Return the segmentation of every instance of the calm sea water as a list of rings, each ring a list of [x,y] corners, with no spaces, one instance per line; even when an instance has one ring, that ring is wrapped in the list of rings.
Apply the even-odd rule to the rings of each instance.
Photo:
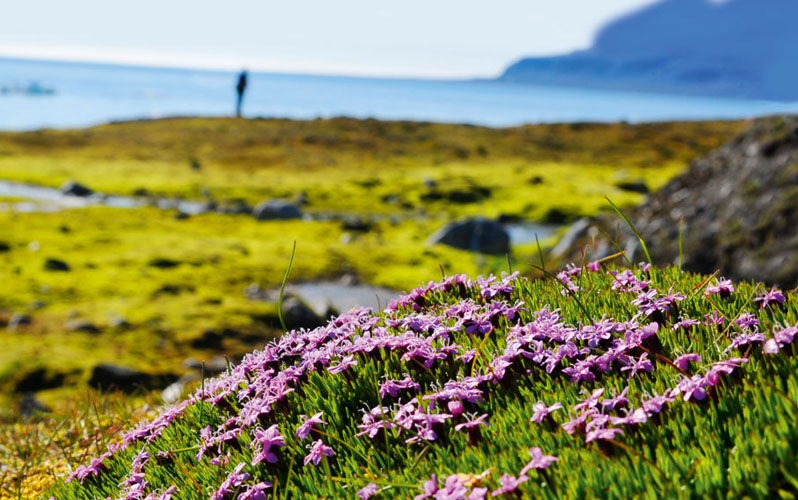
[[[638,93],[520,85],[492,82],[445,81],[341,77],[283,74],[252,73],[244,104],[245,116],[302,118],[343,116],[472,123],[491,126],[509,126],[523,123],[626,120],[632,122],[680,119],[745,118],[780,112],[798,112],[798,104],[647,94]],[[62,128],[87,126],[110,121],[183,115],[224,116],[234,112],[236,73],[230,72],[0,59],[0,130],[25,130],[46,127]],[[52,95],[16,91],[32,86],[55,91]],[[12,90],[1,93],[3,87]]]

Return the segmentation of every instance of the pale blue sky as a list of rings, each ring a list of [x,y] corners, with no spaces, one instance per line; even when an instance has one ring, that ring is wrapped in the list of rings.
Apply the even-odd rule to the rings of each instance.
[[[392,76],[463,77],[495,76],[509,63],[522,56],[556,54],[588,47],[599,26],[619,15],[648,4],[655,0],[412,0],[394,1],[362,0],[286,0],[282,1],[212,0],[39,0],[4,2],[0,19],[0,56],[12,56],[224,68],[246,67],[265,71]]]

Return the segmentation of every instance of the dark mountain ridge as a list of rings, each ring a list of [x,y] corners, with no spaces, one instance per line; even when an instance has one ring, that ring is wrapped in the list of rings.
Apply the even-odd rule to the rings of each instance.
[[[798,0],[729,0],[722,2],[703,0],[663,0],[653,5],[613,21],[599,32],[591,48],[562,56],[525,58],[509,66],[499,80],[511,82],[562,85],[671,93],[722,96],[740,98],[791,101],[798,100]]]

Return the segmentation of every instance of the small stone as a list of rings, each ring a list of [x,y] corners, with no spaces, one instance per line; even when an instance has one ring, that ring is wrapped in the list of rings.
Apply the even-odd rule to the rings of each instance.
[[[32,324],[32,317],[29,315],[21,313],[14,313],[9,320],[8,325],[8,329],[11,331],[16,331],[19,327],[23,326],[27,326]]]
[[[268,201],[262,202],[255,206],[253,210],[253,216],[258,220],[289,219],[295,219],[303,217],[301,211],[293,204],[284,200],[273,199]]]
[[[68,195],[80,197],[87,197],[93,194],[93,190],[82,184],[70,180],[66,182],[62,185],[60,189],[63,194]]]
[[[44,265],[44,269],[50,271],[62,272],[66,272],[70,271],[70,266],[64,261],[59,259],[53,258],[46,258]]]
[[[101,329],[89,321],[82,319],[69,320],[65,325],[65,330],[72,332],[81,332],[95,334],[101,333]]]

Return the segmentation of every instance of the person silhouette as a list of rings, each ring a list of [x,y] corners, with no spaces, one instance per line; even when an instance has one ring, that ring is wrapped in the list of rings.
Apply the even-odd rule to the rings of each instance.
[[[237,92],[237,97],[236,116],[241,118],[241,109],[242,105],[243,97],[247,84],[247,72],[248,71],[244,70],[239,74],[238,81],[236,88]]]

